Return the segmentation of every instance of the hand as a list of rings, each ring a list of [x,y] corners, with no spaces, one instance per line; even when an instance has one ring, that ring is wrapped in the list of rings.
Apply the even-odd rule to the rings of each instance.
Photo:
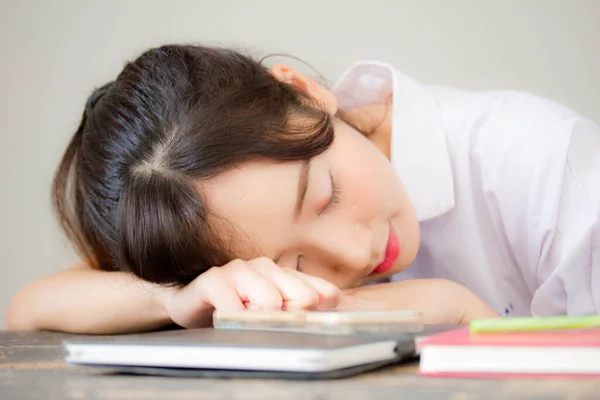
[[[223,266],[212,268],[184,287],[170,289],[165,292],[161,301],[173,322],[183,327],[190,328],[210,326],[212,322],[212,314],[213,310],[238,310],[251,309],[286,310],[291,309],[326,310],[336,308],[342,296],[340,289],[326,281],[317,277],[309,276],[288,268],[281,268],[268,258],[258,258],[250,261],[234,260]]]
[[[468,324],[472,319],[500,317],[497,313],[465,287],[449,280],[437,279],[420,279],[374,285],[351,289],[343,291],[345,295],[337,308],[341,310],[359,310],[363,308],[355,300],[357,299],[376,301],[380,303],[380,310],[409,310],[422,312],[426,324]]]

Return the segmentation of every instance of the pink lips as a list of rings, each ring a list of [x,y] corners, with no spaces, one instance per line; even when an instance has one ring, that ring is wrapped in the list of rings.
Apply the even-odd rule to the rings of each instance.
[[[390,223],[390,227],[388,241],[385,253],[385,257],[383,262],[374,269],[371,273],[371,275],[376,274],[382,274],[390,270],[393,266],[400,253],[400,249],[396,233],[392,225]]]

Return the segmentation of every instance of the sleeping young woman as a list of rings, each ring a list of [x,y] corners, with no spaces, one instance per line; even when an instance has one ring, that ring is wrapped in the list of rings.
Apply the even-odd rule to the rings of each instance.
[[[6,327],[15,330],[43,329],[85,333],[117,333],[150,330],[173,324],[188,327],[210,326],[212,310],[264,309],[373,310],[409,309],[422,312],[428,323],[465,323],[472,319],[503,316],[596,314],[600,308],[600,128],[564,106],[530,94],[516,91],[479,92],[422,85],[386,63],[364,61],[351,65],[331,90],[289,66],[278,64],[268,68],[249,56],[228,49],[199,46],[169,45],[150,49],[124,67],[116,79],[91,93],[80,124],[69,144],[55,176],[52,199],[63,227],[81,254],[82,263],[23,287],[10,304]]]

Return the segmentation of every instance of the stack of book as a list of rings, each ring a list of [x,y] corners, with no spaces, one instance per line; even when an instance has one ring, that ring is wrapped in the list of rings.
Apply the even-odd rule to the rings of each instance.
[[[420,355],[420,374],[430,376],[471,377],[572,377],[600,377],[600,316],[566,317],[555,317],[525,318],[508,318],[473,321],[469,326],[431,336],[418,343]]]

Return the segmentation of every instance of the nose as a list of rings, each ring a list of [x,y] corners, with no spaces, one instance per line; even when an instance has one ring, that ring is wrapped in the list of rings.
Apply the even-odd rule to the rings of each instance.
[[[372,231],[364,225],[360,224],[354,224],[334,225],[332,224],[315,230],[310,234],[311,248],[315,249],[315,253],[319,259],[326,260],[328,264],[337,269],[343,269],[347,271],[359,271],[369,267],[373,260],[372,247]]]

